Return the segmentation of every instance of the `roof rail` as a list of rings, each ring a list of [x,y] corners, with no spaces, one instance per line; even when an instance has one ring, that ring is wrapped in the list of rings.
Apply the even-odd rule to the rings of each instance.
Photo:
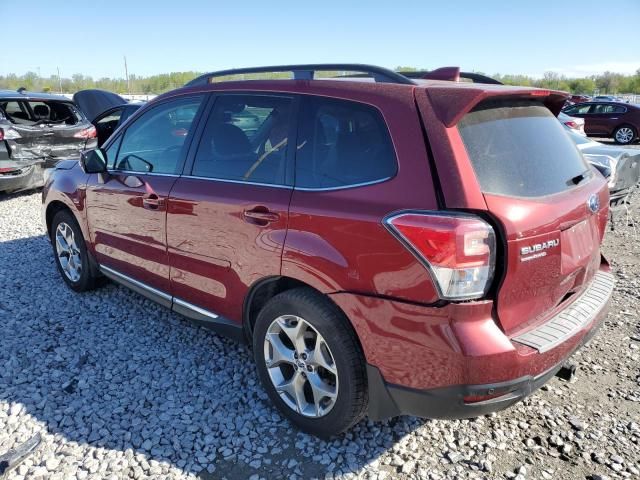
[[[431,71],[400,71],[398,73],[409,78],[420,79],[425,79],[458,81],[460,80],[454,80],[453,72],[456,67],[444,67]],[[469,72],[459,72],[459,78],[470,80],[474,83],[491,84],[502,85],[503,83],[491,77],[477,73]],[[452,78],[442,78],[448,75]]]
[[[224,70],[204,74],[192,80],[184,85],[187,87],[204,85],[212,83],[213,79],[231,75],[262,73],[292,72],[293,79],[300,80],[313,80],[317,71],[340,71],[359,72],[367,74],[374,78],[375,82],[414,85],[415,82],[405,76],[391,70],[376,66],[363,64],[303,64],[301,65],[289,65],[245,68]]]

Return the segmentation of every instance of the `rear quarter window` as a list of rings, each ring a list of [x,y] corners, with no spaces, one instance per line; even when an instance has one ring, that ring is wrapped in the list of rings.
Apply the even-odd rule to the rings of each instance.
[[[479,105],[461,120],[458,127],[481,188],[486,193],[519,197],[538,197],[559,193],[574,187],[580,175],[588,177],[592,174],[580,153],[555,116],[542,104],[528,101],[488,101]]]
[[[303,104],[302,119],[299,129],[295,181],[296,188],[317,189],[343,188],[382,181],[397,175],[397,163],[395,152],[387,126],[380,112],[374,107],[356,102],[312,96],[307,96]]]

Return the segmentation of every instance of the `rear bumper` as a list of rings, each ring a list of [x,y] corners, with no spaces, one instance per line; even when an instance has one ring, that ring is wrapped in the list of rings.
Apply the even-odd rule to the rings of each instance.
[[[369,417],[374,420],[382,420],[400,415],[411,415],[425,418],[440,419],[454,419],[471,418],[503,410],[520,401],[547,383],[562,367],[564,361],[535,376],[530,375],[507,381],[477,385],[461,385],[425,390],[419,390],[386,383],[376,367],[367,364],[367,372],[369,384],[369,398],[374,400],[370,403]],[[597,322],[583,338],[576,349],[587,343],[597,331],[602,322]],[[491,397],[482,401],[464,401],[473,398]]]
[[[347,293],[332,296],[350,318],[360,338],[368,362],[369,400],[369,415],[374,421],[405,414],[429,418],[468,418],[504,409],[524,398],[548,381],[574,352],[592,338],[606,316],[611,294],[596,278],[582,295],[546,323],[526,332],[518,332],[519,341],[504,334],[491,317],[493,302],[474,302],[438,308],[420,307],[378,299],[361,300],[354,305],[354,298],[346,298]],[[548,334],[545,328],[565,328],[561,338],[546,338],[544,345],[533,346],[536,330],[542,338]],[[597,277],[601,280],[613,281],[607,265],[603,263]],[[391,318],[376,318],[382,311],[389,311]],[[569,326],[557,320],[565,320],[571,314]]]
[[[43,185],[43,170],[39,164],[34,164],[21,168],[21,173],[14,175],[6,175],[0,174],[0,192],[9,192],[18,191],[31,188],[36,188]]]

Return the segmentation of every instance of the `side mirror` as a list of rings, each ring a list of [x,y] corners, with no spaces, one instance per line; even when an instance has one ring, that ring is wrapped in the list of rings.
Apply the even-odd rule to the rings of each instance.
[[[106,173],[107,169],[107,158],[106,153],[102,148],[92,150],[88,150],[81,153],[80,163],[85,173],[91,174],[96,173]]]

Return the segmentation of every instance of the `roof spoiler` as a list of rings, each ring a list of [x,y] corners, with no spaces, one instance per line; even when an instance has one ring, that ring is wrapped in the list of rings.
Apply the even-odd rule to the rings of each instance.
[[[451,127],[455,125],[470,111],[480,103],[486,100],[507,98],[538,99],[557,117],[570,94],[560,91],[539,89],[530,87],[499,87],[471,84],[467,87],[462,88],[459,82],[456,86],[449,86],[445,84],[429,85],[425,89],[433,109],[440,121],[447,127]]]

